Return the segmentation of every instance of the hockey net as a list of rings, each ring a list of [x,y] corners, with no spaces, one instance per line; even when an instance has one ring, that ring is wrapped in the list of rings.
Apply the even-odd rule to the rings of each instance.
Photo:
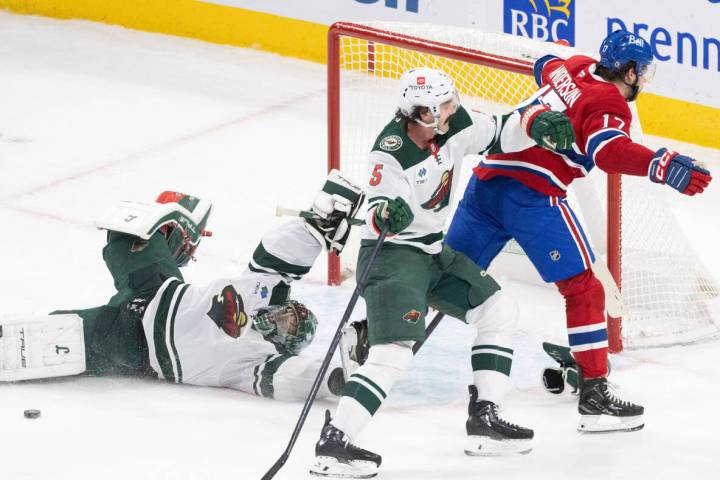
[[[491,34],[468,28],[381,22],[369,22],[361,24],[337,23],[330,28],[328,48],[328,116],[329,168],[338,168],[363,186],[369,179],[367,155],[377,135],[393,115],[397,104],[397,80],[405,70],[422,66],[441,69],[454,78],[464,106],[492,113],[506,112],[537,89],[531,74],[534,60],[548,53],[565,58],[579,52],[570,47],[502,34]],[[587,178],[574,183],[578,186],[568,197],[587,228],[596,254],[607,261],[610,271],[621,286],[625,309],[624,319],[609,320],[611,352],[627,348],[673,345],[693,342],[720,334],[720,301],[718,284],[704,269],[660,196],[647,179],[606,175],[596,169]],[[328,283],[336,284],[353,275],[357,254],[357,240],[351,240],[340,261],[333,254],[329,260]],[[470,156],[460,181],[465,181],[477,159]],[[643,141],[638,120],[631,135],[637,141]],[[511,254],[523,253],[519,246],[510,244],[504,249]],[[453,193],[455,204],[464,188],[462,183]]]

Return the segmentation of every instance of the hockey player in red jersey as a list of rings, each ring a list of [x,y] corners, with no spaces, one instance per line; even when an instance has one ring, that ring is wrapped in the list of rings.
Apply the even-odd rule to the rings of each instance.
[[[686,195],[701,194],[711,181],[710,173],[696,160],[665,148],[655,152],[631,140],[629,135],[632,115],[627,103],[635,100],[654,73],[653,55],[649,44],[642,38],[626,31],[617,31],[610,34],[601,45],[599,62],[590,57],[579,55],[564,59],[549,55],[541,58],[534,64],[534,74],[539,90],[519,107],[526,119],[549,109],[566,113],[575,129],[576,142],[571,149],[552,151],[533,147],[518,153],[485,156],[476,168],[450,227],[446,240],[450,247],[466,254],[482,268],[487,268],[509,239],[515,238],[546,282],[554,282],[565,299],[569,344],[584,377],[578,408],[582,418],[578,429],[582,431],[609,431],[636,430],[643,427],[643,407],[618,399],[609,388],[607,381],[607,333],[604,314],[604,288],[592,271],[594,256],[581,225],[566,200],[567,189],[573,180],[585,176],[595,165],[606,172],[649,177],[649,181],[667,185]]]

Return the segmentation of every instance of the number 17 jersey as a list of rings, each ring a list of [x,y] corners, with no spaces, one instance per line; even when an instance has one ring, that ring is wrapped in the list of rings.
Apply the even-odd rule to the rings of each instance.
[[[596,165],[608,173],[621,173],[633,175],[646,175],[654,152],[630,140],[630,129],[632,114],[625,99],[616,85],[601,78],[595,71],[596,59],[584,56],[573,56],[566,60],[548,55],[537,60],[534,67],[535,79],[540,89],[518,108],[536,104],[546,105],[555,111],[565,112],[572,124],[577,138],[571,149],[554,152],[535,146],[518,153],[506,153],[486,156],[473,171],[479,180],[487,180],[496,176],[505,176],[513,178],[531,188],[547,195],[564,197],[573,180],[586,176]]]

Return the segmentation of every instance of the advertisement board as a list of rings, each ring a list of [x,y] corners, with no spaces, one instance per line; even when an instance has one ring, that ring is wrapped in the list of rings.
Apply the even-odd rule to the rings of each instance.
[[[660,9],[657,2],[628,2],[624,0],[488,0],[481,1],[473,0],[205,0],[212,3],[247,9],[329,25],[336,21],[355,21],[374,20],[416,22],[477,27],[485,31],[502,32],[550,41],[563,40],[591,54],[597,53],[600,42],[611,31],[622,28],[632,31],[648,40],[656,57],[659,72],[647,91],[673,98],[720,108],[720,96],[716,92],[720,71],[720,0],[664,1]]]
[[[338,21],[367,21],[374,20],[433,24],[437,26],[459,26],[476,28],[488,32],[501,32],[548,41],[563,40],[589,54],[595,55],[603,38],[612,31],[622,27],[643,37],[650,43],[658,65],[656,77],[638,101],[645,130],[650,133],[720,148],[720,95],[716,94],[720,76],[720,0],[674,0],[634,2],[623,0],[256,0],[111,0],[90,2],[86,0],[0,0],[0,7],[21,13],[46,15],[61,18],[81,18],[122,25],[130,28],[190,37],[213,42],[260,49],[318,62],[325,62],[327,26]]]

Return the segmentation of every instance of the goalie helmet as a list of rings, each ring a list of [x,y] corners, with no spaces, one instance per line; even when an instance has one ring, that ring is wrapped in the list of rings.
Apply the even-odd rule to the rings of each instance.
[[[265,339],[282,348],[286,353],[297,354],[308,345],[309,345],[314,337],[317,327],[317,318],[304,304],[291,300],[279,305],[272,305],[258,310],[253,317],[254,327]]]
[[[156,202],[161,204],[178,203],[189,215],[180,210],[166,217],[166,221],[157,230],[162,233],[175,260],[178,267],[185,266],[194,256],[202,236],[212,236],[211,232],[205,230],[212,207],[210,203],[180,192],[164,191],[157,197]]]
[[[455,110],[459,104],[459,98],[453,80],[442,71],[424,67],[407,71],[401,76],[400,83],[401,89],[399,107],[400,113],[425,127],[435,128],[436,133],[443,134],[447,132],[439,131],[440,106],[448,101],[453,101]],[[420,120],[418,112],[420,107],[427,107],[434,118],[434,122],[429,124]]]

